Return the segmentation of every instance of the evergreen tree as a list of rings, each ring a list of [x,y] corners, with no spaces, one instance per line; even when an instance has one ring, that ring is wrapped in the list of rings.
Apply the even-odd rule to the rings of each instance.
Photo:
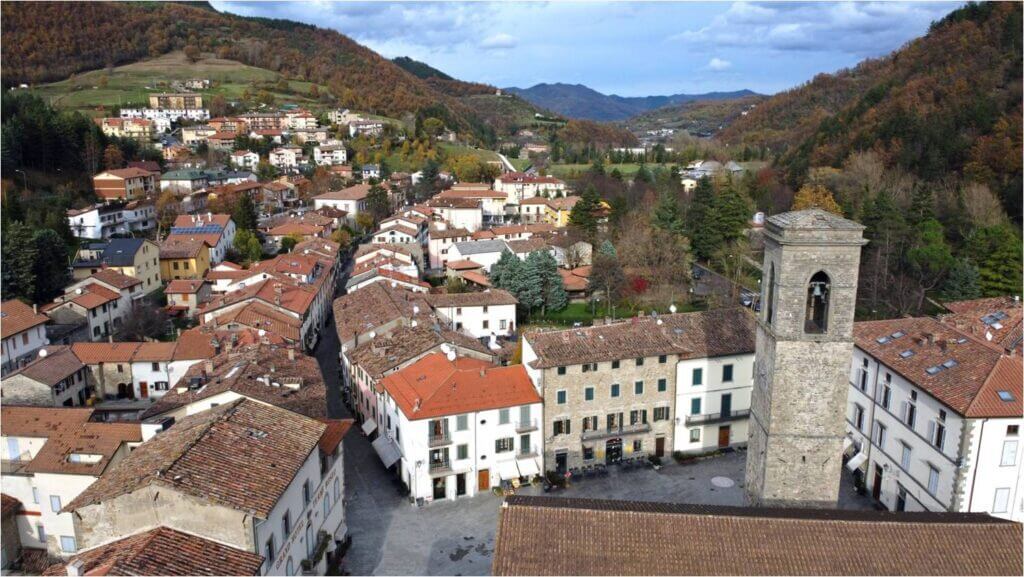
[[[603,176],[605,172],[603,161],[599,156],[594,159],[592,164],[589,169],[589,173],[593,176]]]
[[[595,187],[591,184],[586,187],[578,200],[571,210],[569,217],[569,224],[579,230],[588,241],[592,240],[596,234],[598,225],[596,213],[600,208],[600,199]]]
[[[541,265],[533,255],[538,253],[531,253],[524,263],[518,276],[518,290],[516,295],[520,305],[528,312],[544,305],[545,294],[543,281],[544,277]]]
[[[751,216],[748,202],[736,189],[730,181],[715,199],[714,224],[718,233],[726,243],[738,239],[743,233]]]
[[[722,237],[714,224],[715,220],[715,197],[711,182],[707,177],[702,177],[697,184],[687,217],[687,229],[691,242],[691,246],[695,255],[704,260],[711,258],[722,242]]]
[[[966,252],[979,269],[980,286],[984,296],[1000,296],[1020,293],[1022,284],[1022,240],[1017,231],[1008,225],[999,225],[977,229],[973,232],[967,243]]]
[[[373,215],[375,222],[388,216],[390,212],[390,203],[387,191],[383,187],[378,184],[373,184],[369,190],[366,199],[369,212]]]
[[[233,247],[240,257],[245,263],[258,262],[262,256],[262,247],[260,241],[253,232],[247,229],[239,229],[236,233],[233,243]]]
[[[525,262],[523,285],[521,288],[524,298],[531,308],[541,307],[543,316],[549,310],[556,311],[565,308],[568,302],[562,278],[558,271],[558,264],[549,251],[536,251],[529,254]]]
[[[948,301],[953,301],[973,299],[981,297],[980,278],[978,268],[968,260],[961,258],[954,263],[943,286],[942,297]]]
[[[36,255],[33,268],[34,284],[33,302],[40,303],[50,301],[64,292],[64,287],[69,283],[68,260],[67,246],[58,234],[50,229],[40,229],[32,236]]]
[[[258,227],[258,214],[254,203],[251,197],[247,194],[242,193],[237,199],[232,210],[231,217],[235,224],[237,230],[255,231]]]
[[[2,235],[0,265],[2,281],[2,291],[4,299],[19,297],[30,300],[34,298],[36,290],[35,265],[37,251],[31,228],[19,222],[13,222],[3,228]]]
[[[926,185],[918,184],[913,191],[911,199],[911,205],[907,213],[906,220],[910,226],[915,227],[928,220],[935,218],[935,198],[934,193],[930,186]]]
[[[496,263],[491,268],[489,276],[492,286],[504,289],[516,295],[518,288],[518,278],[521,273],[521,260],[506,248],[502,253]]]
[[[685,234],[685,224],[678,197],[673,190],[665,189],[659,195],[658,202],[654,208],[651,219],[652,225],[660,229],[673,234],[681,235]]]
[[[634,182],[652,183],[654,179],[649,169],[645,165],[641,163],[634,177]]]

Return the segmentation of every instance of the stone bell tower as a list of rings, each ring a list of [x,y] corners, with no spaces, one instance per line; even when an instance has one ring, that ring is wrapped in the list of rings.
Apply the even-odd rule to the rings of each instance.
[[[849,372],[853,346],[852,334],[861,247],[867,242],[862,236],[863,226],[819,209],[811,209],[774,215],[766,220],[761,306],[757,324],[755,368],[746,469],[746,490],[753,505],[835,508],[838,498]]]

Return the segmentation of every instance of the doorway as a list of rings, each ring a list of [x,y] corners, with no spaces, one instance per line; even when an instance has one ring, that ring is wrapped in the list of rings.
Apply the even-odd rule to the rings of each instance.
[[[456,475],[456,496],[462,496],[466,495],[466,477],[465,473],[461,473]]]
[[[906,504],[907,492],[905,488],[898,484],[898,491],[896,504],[895,511],[900,512],[904,512],[906,509]]]
[[[727,417],[731,415],[731,393],[725,393],[721,395],[721,405],[720,412],[722,417]]]
[[[872,485],[872,498],[876,500],[876,501],[880,500],[881,490],[883,475],[883,471],[882,467],[876,464],[875,469],[874,481]]]
[[[141,381],[139,384],[140,390],[140,394],[141,398],[148,398],[148,383],[145,381]]]
[[[483,469],[478,472],[478,490],[480,492],[489,490],[490,487],[489,482],[489,469]]]
[[[659,458],[664,457],[665,449],[665,437],[657,437],[656,439],[655,452],[655,456]]]
[[[614,438],[608,440],[606,444],[606,452],[605,450],[606,463],[611,464],[620,461],[622,456],[622,438]]]
[[[730,445],[731,427],[730,425],[721,425],[718,430],[718,448],[725,448]]]
[[[555,469],[558,474],[564,474],[567,470],[567,452],[560,452],[555,455],[556,468]]]
[[[433,479],[433,499],[436,500],[444,499],[447,497],[446,486],[446,477],[440,477]]]

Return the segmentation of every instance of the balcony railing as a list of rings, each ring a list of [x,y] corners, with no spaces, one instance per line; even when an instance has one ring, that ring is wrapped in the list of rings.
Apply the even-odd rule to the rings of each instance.
[[[449,431],[444,431],[443,433],[437,434],[432,433],[429,435],[428,442],[429,447],[436,447],[451,444],[451,436]]]
[[[520,448],[516,456],[519,459],[537,457],[539,456],[539,451],[537,446],[531,446],[533,447]]]
[[[539,426],[537,419],[531,419],[523,421],[516,421],[516,429],[517,433],[523,433],[531,431],[537,430]]]
[[[452,470],[451,461],[447,459],[437,461],[431,461],[429,464],[429,471],[431,474],[449,472]]]
[[[582,439],[585,440],[597,439],[649,432],[651,428],[650,424],[643,423],[622,426],[617,428],[598,430],[586,431],[582,433]]]
[[[750,409],[743,409],[741,410],[735,410],[723,413],[715,413],[692,415],[686,415],[685,420],[687,425],[704,424],[710,424],[748,418],[750,413]]]

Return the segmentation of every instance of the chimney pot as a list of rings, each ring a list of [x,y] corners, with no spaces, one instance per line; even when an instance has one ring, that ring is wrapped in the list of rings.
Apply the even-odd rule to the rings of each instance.
[[[295,352],[293,348],[289,348],[287,354],[288,354],[288,358],[291,362],[295,360]]]
[[[212,373],[214,370],[214,365],[213,361],[208,359],[204,361],[204,368],[207,373]]]

